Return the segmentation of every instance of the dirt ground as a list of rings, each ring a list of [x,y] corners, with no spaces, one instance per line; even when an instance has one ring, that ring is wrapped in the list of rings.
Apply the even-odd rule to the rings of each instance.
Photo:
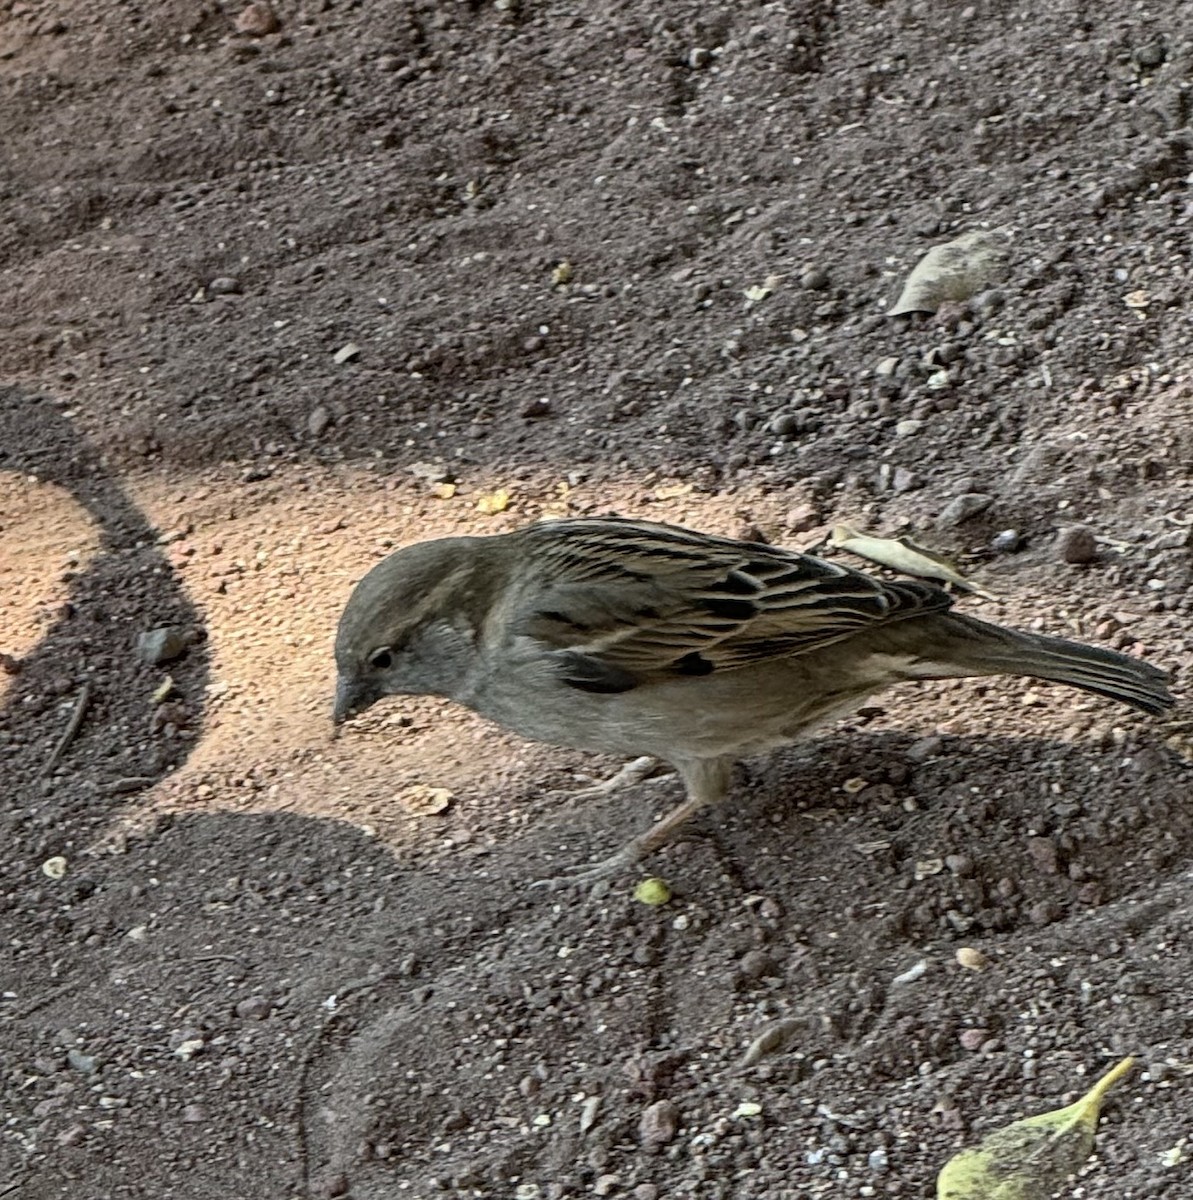
[[[82,1198],[697,1197],[724,1200],[931,1196],[943,1161],[999,1123],[1064,1103],[1126,1053],[1140,1065],[1109,1099],[1096,1151],[1072,1196],[1184,1199],[1193,1188],[1193,787],[1187,697],[1193,672],[1193,43],[1185,0],[940,5],[914,0],[756,2],[321,0],[242,12],[239,4],[0,1],[0,1198]],[[677,798],[668,777],[583,805],[568,793],[620,764],[529,744],[432,700],[385,703],[332,740],[332,632],[352,582],[393,546],[446,532],[498,532],[543,515],[614,511],[811,548],[840,520],[951,552],[998,599],[961,601],[972,612],[1128,649],[1172,669],[1184,710],[1166,724],[1073,692],[1012,682],[925,685],[892,692],[816,742],[743,767],[730,805],[699,820],[652,865],[676,891],[666,907],[636,903],[631,876],[586,896],[545,894],[530,883],[609,852]],[[1014,235],[1003,282],[930,318],[886,315],[906,273],[931,245],[980,226]],[[175,657],[151,666],[137,639],[168,625],[183,634]],[[1092,562],[1065,561],[1062,531],[1084,524],[1099,538]],[[986,507],[957,523],[948,505],[975,493]],[[985,970],[959,965],[958,948],[980,951]]]

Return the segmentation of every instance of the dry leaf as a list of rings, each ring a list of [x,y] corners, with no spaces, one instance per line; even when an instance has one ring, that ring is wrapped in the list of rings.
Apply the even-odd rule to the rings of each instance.
[[[61,856],[53,856],[43,862],[41,869],[44,875],[51,879],[56,880],[62,879],[65,875],[67,870],[67,861],[65,857]]]
[[[494,515],[505,511],[509,507],[510,495],[505,489],[500,489],[495,492],[483,495],[477,500],[476,507],[478,511],[487,515]]]
[[[554,286],[560,286],[565,285],[572,280],[574,273],[574,269],[571,263],[565,260],[557,264],[552,272],[552,282]]]
[[[770,296],[782,283],[784,276],[777,274],[771,274],[766,277],[761,285],[755,285],[748,288],[743,293],[749,303],[754,304],[758,303]]]
[[[832,530],[830,544],[853,554],[910,576],[948,582],[987,599],[995,599],[992,593],[962,576],[950,560],[904,538],[884,538],[862,533],[846,525],[837,525]]]
[[[998,280],[1004,273],[1010,241],[1007,230],[974,230],[949,242],[932,247],[910,272],[898,299],[888,315],[894,316],[914,312],[935,312],[943,303],[964,301]]]
[[[416,784],[402,792],[398,797],[399,803],[404,810],[414,816],[427,816],[440,814],[447,810],[453,798],[453,793],[448,789],[421,784]]]
[[[440,482],[432,485],[432,494],[441,499],[450,499],[455,496],[457,489],[457,484],[444,482]]]
[[[1014,1122],[987,1135],[977,1147],[960,1152],[945,1165],[938,1178],[938,1200],[1048,1200],[1084,1163],[1092,1149],[1102,1101],[1109,1089],[1131,1070],[1134,1060],[1127,1057],[1101,1078],[1090,1091],[1070,1106]]]
[[[694,486],[690,483],[662,485],[655,489],[653,498],[657,501],[666,501],[682,497],[691,494]]]

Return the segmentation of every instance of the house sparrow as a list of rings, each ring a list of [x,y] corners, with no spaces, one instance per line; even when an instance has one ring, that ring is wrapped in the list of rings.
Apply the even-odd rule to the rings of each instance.
[[[497,536],[445,538],[408,546],[381,561],[357,584],[341,616],[335,650],[338,675],[334,719],[338,723],[390,694],[431,694],[451,699],[532,740],[621,756],[648,755],[675,765],[685,785],[686,800],[615,855],[572,878],[583,883],[628,867],[656,849],[697,811],[724,798],[735,761],[795,741],[857,708],[868,696],[899,681],[1013,674],[1064,683],[1157,714],[1173,703],[1162,670],[1117,652],[1044,635],[1014,631],[951,611],[952,597],[932,583],[880,580],[844,565],[791,551],[639,520],[592,518],[548,521]]]

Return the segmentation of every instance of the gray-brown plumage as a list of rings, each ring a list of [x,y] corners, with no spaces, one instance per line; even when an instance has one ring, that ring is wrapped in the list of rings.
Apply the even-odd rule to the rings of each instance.
[[[1157,714],[1172,704],[1164,673],[1140,659],[1054,637],[1011,630],[951,611],[951,596],[933,584],[885,580],[813,556],[642,521],[596,518],[544,522],[505,535],[440,539],[403,548],[376,565],[355,588],[341,618],[336,643],[338,678],[334,718],[339,722],[390,694],[432,694],[449,698],[535,741],[624,756],[647,755],[673,763],[685,783],[686,801],[609,859],[576,878],[595,878],[630,864],[654,850],[697,810],[724,797],[734,761],[805,737],[889,685],[907,680],[1012,674],[1063,683]]]

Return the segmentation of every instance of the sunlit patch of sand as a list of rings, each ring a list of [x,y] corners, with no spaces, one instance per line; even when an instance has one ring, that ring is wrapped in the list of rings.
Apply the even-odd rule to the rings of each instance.
[[[535,751],[469,714],[431,698],[388,700],[333,739],[329,712],[334,684],[333,642],[337,619],[354,582],[382,555],[408,542],[453,534],[502,532],[543,516],[617,511],[728,533],[740,530],[740,512],[748,507],[756,520],[770,512],[776,537],[792,495],[718,497],[698,494],[678,479],[600,489],[570,488],[548,479],[514,486],[499,478],[476,478],[443,500],[418,483],[384,480],[366,471],[322,472],[307,468],[248,487],[200,478],[134,481],[127,486],[138,504],[160,530],[190,530],[168,548],[183,587],[205,623],[210,664],[202,734],[184,766],[149,792],[132,798],[117,818],[116,829],[140,824],[168,811],[283,811],[350,820],[395,843],[410,829],[399,798],[412,784],[425,783],[463,795],[486,793],[505,765]],[[514,493],[509,510],[492,516],[477,511],[477,498],[503,486]]]
[[[68,596],[71,576],[86,570],[99,545],[100,531],[88,512],[64,489],[18,473],[0,471],[0,651],[19,661],[36,647]],[[12,677],[0,670],[0,704],[3,700]]]

